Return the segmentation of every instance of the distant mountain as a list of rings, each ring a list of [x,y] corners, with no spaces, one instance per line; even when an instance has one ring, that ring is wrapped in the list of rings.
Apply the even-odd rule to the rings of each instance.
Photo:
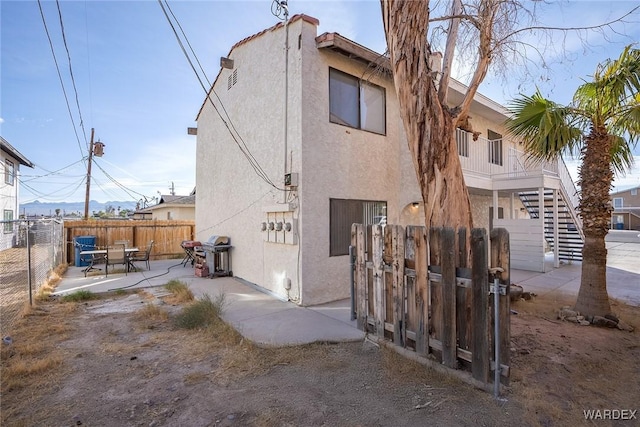
[[[55,216],[55,209],[60,209],[60,215],[70,215],[74,213],[80,215],[84,215],[84,201],[80,202],[41,202],[36,200],[30,203],[20,204],[19,211],[20,216],[26,213],[27,216]],[[89,215],[92,215],[93,212],[106,211],[106,207],[110,205],[117,209],[124,209],[135,210],[136,206],[136,202],[126,201],[110,201],[103,203],[91,200],[89,204]]]

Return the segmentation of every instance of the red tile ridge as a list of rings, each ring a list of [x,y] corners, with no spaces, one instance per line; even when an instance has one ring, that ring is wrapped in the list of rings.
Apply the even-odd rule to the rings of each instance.
[[[242,45],[254,39],[259,37],[268,32],[274,31],[284,26],[284,25],[281,21],[273,26],[247,37],[239,41],[232,46],[231,51],[237,47]],[[289,24],[293,23],[301,19],[306,22],[310,23],[317,26],[319,25],[319,19],[303,14],[296,14],[289,19]]]

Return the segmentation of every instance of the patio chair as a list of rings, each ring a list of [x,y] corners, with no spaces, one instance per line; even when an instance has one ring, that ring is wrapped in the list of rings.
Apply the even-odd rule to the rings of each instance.
[[[124,245],[125,248],[129,247],[129,240],[115,240],[114,243],[114,245]]]
[[[107,247],[107,252],[105,268],[105,275],[108,276],[108,269],[109,265],[117,265],[121,264],[124,266],[125,274],[127,274],[128,268],[128,260],[126,254],[124,245],[120,245],[116,246],[111,246]]]
[[[147,268],[149,271],[150,269],[150,260],[149,262],[151,252],[154,244],[154,240],[151,240],[147,247],[145,251],[141,253],[140,252],[131,256],[130,260],[133,262],[142,261],[146,262]]]

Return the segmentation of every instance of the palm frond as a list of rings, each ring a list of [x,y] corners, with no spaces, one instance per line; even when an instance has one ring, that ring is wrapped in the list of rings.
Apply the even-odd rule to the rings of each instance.
[[[544,98],[538,90],[533,96],[522,96],[513,100],[508,106],[511,117],[506,121],[505,126],[510,134],[522,140],[525,151],[531,157],[547,160],[551,160],[568,151],[575,151],[582,139],[583,132],[579,125],[578,117],[580,112],[571,107],[562,106]]]
[[[627,46],[623,51],[618,59],[605,61],[597,67],[593,81],[582,85],[578,89],[574,97],[574,102],[578,107],[591,111],[592,119],[597,125],[604,124],[619,113],[619,107],[632,102],[640,90],[640,50]]]
[[[612,136],[612,141],[610,155],[611,153],[611,164],[615,172],[623,174],[630,170],[634,163],[634,157],[629,143],[622,136]]]

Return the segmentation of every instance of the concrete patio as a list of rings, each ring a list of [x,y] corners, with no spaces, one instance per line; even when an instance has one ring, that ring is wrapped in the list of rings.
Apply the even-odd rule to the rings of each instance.
[[[284,301],[256,286],[239,278],[221,277],[212,279],[196,277],[191,265],[183,266],[178,259],[151,262],[151,271],[111,274],[107,277],[99,273],[85,278],[81,267],[70,267],[57,288],[56,294],[70,293],[81,289],[98,293],[121,289],[158,288],[174,278],[187,283],[197,298],[206,294],[214,297],[224,292],[227,304],[223,318],[245,336],[260,345],[273,346],[293,345],[321,341],[356,341],[364,338],[364,333],[356,329],[355,322],[350,320],[350,300],[342,300],[327,304],[309,307],[301,307],[291,302]],[[640,243],[608,242],[609,258],[607,274],[609,296],[640,307]],[[580,285],[581,263],[574,263],[542,273],[511,269],[511,282],[523,286],[524,290],[541,295],[557,293],[576,295]]]

